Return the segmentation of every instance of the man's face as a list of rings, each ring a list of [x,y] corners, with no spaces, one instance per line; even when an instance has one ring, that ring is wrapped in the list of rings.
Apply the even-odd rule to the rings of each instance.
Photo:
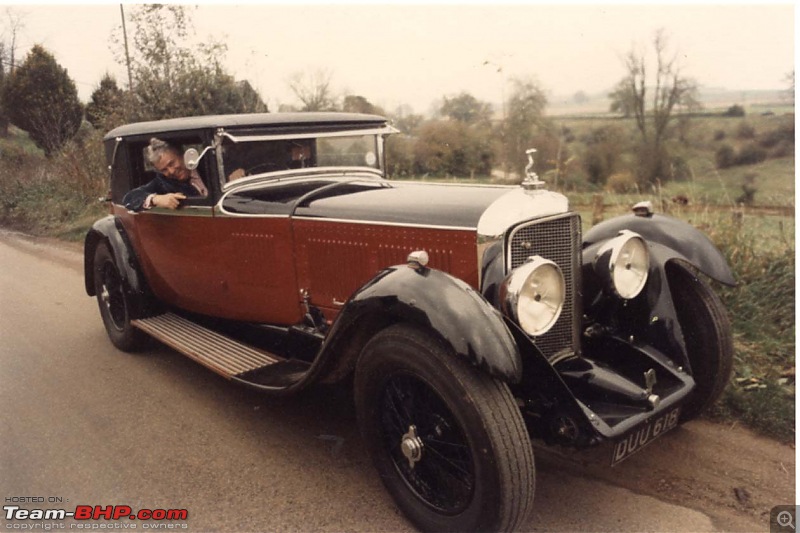
[[[157,171],[164,175],[167,178],[179,181],[187,181],[190,177],[190,172],[186,167],[182,158],[175,152],[170,150],[163,153],[159,160],[154,165]]]

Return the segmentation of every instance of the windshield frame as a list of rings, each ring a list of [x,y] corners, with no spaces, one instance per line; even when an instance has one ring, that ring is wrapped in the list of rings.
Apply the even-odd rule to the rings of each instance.
[[[246,132],[227,131],[222,128],[217,129],[215,136],[216,156],[221,190],[227,191],[235,184],[243,181],[252,182],[250,178],[272,176],[279,178],[290,174],[296,176],[298,172],[311,171],[317,173],[322,170],[335,173],[367,171],[371,173],[377,173],[382,178],[386,178],[385,140],[388,135],[399,132],[395,127],[387,125],[378,128],[345,129],[334,131],[321,132],[269,133],[260,133],[250,130]],[[367,137],[372,136],[374,140],[377,160],[375,168],[367,165],[361,166],[338,166],[310,167],[303,169],[280,170],[261,173],[234,181],[226,181],[225,176],[225,168],[222,144],[225,139],[234,143],[261,142],[294,140],[340,138],[349,137]]]

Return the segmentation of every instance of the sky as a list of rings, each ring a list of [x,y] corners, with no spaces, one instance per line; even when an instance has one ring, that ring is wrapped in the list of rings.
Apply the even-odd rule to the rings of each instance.
[[[203,5],[188,6],[198,42],[212,38],[229,46],[224,64],[237,79],[248,79],[274,111],[281,104],[297,104],[286,82],[296,72],[327,71],[336,94],[358,94],[392,112],[400,104],[410,105],[416,113],[427,113],[439,99],[466,91],[481,100],[496,104],[505,98],[510,78],[534,79],[553,100],[582,91],[587,94],[605,93],[625,75],[622,57],[634,47],[647,51],[658,28],[665,31],[687,77],[693,78],[704,88],[722,88],[736,91],[787,88],[786,75],[795,68],[794,37],[795,12],[793,3],[772,4],[710,3],[645,4],[637,3],[555,5],[535,2],[493,3],[464,2],[384,4],[363,1],[354,3]],[[120,24],[120,4],[60,5],[2,4],[22,16],[24,26],[19,35],[19,57],[37,42],[50,50],[76,83],[81,99],[86,101],[105,72],[112,73],[123,87],[127,82],[126,70],[114,58],[110,36]],[[6,28],[5,16],[0,16],[0,28]],[[136,7],[125,3],[128,12]]]

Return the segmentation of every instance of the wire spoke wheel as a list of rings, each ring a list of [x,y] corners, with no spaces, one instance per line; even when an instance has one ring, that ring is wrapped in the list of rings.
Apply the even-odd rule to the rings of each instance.
[[[425,502],[438,511],[447,514],[455,514],[463,510],[470,500],[475,482],[473,460],[466,437],[452,414],[439,396],[422,380],[411,375],[397,375],[388,381],[381,403],[383,434],[385,445],[389,449],[396,469],[411,489]],[[413,459],[405,452],[403,444],[413,426],[419,443],[418,456]]]
[[[378,333],[363,349],[356,368],[354,390],[360,428],[370,454],[382,480],[398,506],[417,527],[424,531],[485,531],[512,530],[523,525],[532,507],[535,471],[531,444],[518,407],[507,386],[458,358],[430,335],[402,323]]]

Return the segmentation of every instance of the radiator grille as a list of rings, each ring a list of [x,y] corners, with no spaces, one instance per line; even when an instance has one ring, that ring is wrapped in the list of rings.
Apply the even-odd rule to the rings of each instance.
[[[550,358],[565,350],[572,352],[577,351],[578,342],[579,308],[577,287],[579,282],[580,266],[581,228],[580,218],[576,213],[562,216],[533,222],[518,227],[512,231],[509,241],[508,263],[509,270],[518,267],[529,257],[537,255],[554,262],[560,267],[565,277],[566,297],[563,309],[559,319],[549,331],[542,335],[532,339],[546,357]]]

